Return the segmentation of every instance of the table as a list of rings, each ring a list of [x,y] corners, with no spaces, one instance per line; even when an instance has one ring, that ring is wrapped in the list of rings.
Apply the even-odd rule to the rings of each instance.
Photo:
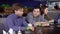
[[[41,34],[49,34],[50,28],[50,27],[49,23],[42,23],[42,27],[41,25],[40,28],[36,27],[34,27],[35,30],[31,33],[34,34],[38,34],[38,31],[41,30],[40,33]]]
[[[40,32],[42,34],[49,34],[50,30],[49,27],[50,29],[49,25],[48,27],[42,27],[41,32],[42,30],[42,33]],[[32,33],[33,34],[38,34],[38,28],[36,26],[35,29]]]
[[[50,25],[51,26],[46,26],[42,27],[42,28],[41,31],[42,29],[42,34],[60,34],[60,27],[57,27],[57,25],[55,23],[53,27]],[[37,34],[38,30],[38,26],[37,28],[36,26],[34,31],[32,31],[32,34]]]
[[[56,23],[53,27],[49,26],[45,27],[42,28],[42,34],[60,34],[60,27],[57,27]],[[32,32],[32,34],[37,34],[38,29],[36,28],[38,27],[35,27],[35,31]]]

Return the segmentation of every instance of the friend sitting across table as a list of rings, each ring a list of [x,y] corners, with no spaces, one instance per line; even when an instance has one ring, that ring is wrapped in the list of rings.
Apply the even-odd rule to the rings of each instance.
[[[34,27],[41,23],[44,24],[41,26],[45,26],[49,24],[47,20],[42,17],[44,16],[41,16],[41,14],[40,10],[41,12],[40,7],[35,7],[32,12],[28,13],[28,14],[26,18],[28,22],[34,25]]]
[[[54,19],[49,18],[50,16],[48,18],[48,6],[44,5],[42,6],[41,7],[41,16],[49,22],[50,24],[54,22]],[[43,27],[43,31],[44,33],[42,34],[50,34],[50,28],[49,27],[45,27],[44,29]]]
[[[48,15],[48,6],[44,5],[42,6],[41,7],[41,14],[43,17],[45,19],[49,22],[54,22],[54,19],[49,18]]]

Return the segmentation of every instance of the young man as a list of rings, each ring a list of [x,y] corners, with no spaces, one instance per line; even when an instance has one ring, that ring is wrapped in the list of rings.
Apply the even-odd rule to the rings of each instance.
[[[14,31],[18,31],[20,28],[21,31],[25,31],[27,26],[27,23],[22,15],[23,15],[23,7],[18,4],[15,4],[13,7],[15,13],[8,16],[6,22],[6,23],[8,27],[8,29],[12,28]]]
[[[42,22],[43,23],[48,21],[44,19],[40,14],[40,8],[39,7],[35,7],[32,12],[30,12],[27,16],[27,21],[32,24],[38,24],[37,22]],[[35,25],[35,26],[36,26],[37,25]]]

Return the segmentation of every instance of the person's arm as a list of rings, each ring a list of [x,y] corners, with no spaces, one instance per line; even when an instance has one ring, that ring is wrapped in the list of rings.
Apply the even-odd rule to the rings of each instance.
[[[14,25],[13,21],[14,22],[12,19],[8,18],[7,17],[6,23],[8,27],[8,28],[12,28],[14,31],[18,31],[19,29],[19,27]]]
[[[54,22],[54,19],[48,21],[49,23]]]
[[[28,25],[28,24],[25,20],[25,18],[23,18],[23,20],[21,28],[22,31],[25,31]]]
[[[40,17],[41,22],[47,22],[47,20],[43,18],[43,16]]]
[[[42,19],[40,23],[42,23],[42,26],[49,26],[49,22],[45,19],[41,17],[41,19]]]
[[[35,21],[33,20],[33,16],[30,14],[28,14],[26,18],[29,23],[33,24]]]

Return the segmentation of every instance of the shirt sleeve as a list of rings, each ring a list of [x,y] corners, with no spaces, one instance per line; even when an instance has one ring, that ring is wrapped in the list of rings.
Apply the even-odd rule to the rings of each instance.
[[[33,24],[35,21],[33,20],[33,16],[30,14],[28,14],[26,18],[28,22]]]
[[[23,26],[22,24],[21,29],[23,31],[25,31],[28,25],[28,24],[25,20],[25,18],[23,18],[23,24],[22,22]]]
[[[41,23],[42,22],[47,22],[47,20],[42,17],[44,16],[40,16]]]

